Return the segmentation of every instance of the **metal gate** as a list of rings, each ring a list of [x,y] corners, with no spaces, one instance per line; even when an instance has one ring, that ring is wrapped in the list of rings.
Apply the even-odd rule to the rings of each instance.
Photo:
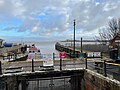
[[[23,82],[23,79],[19,85],[19,90],[80,90],[80,83],[79,79],[75,77],[75,79],[72,75],[72,77],[70,76],[66,76],[64,77],[58,77],[44,78],[40,78],[36,79],[38,78],[34,79],[24,80]]]

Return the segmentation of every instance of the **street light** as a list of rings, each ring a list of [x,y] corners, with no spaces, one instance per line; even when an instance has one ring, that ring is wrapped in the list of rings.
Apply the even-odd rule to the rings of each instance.
[[[75,57],[75,19],[74,22],[74,49],[73,47],[74,51],[74,59]]]

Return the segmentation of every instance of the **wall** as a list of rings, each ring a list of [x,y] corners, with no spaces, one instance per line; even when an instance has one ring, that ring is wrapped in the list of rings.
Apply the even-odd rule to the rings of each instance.
[[[83,78],[82,82],[81,82],[84,87],[84,88],[81,89],[85,90],[120,90],[120,82],[116,80],[111,79],[107,77],[105,77],[99,74],[89,70],[85,70],[84,74],[84,78]]]
[[[34,78],[36,80],[35,78],[40,78],[44,77],[45,79],[45,75],[47,77],[50,75],[54,77],[58,75],[60,76],[61,75],[73,75],[71,76],[76,75],[81,75],[78,77],[71,77],[72,82],[71,86],[72,84],[72,88],[74,90],[120,90],[120,82],[116,80],[111,79],[107,77],[104,77],[104,76],[90,70],[86,69],[80,69],[82,70],[77,70],[63,71],[43,72],[23,73],[19,74],[19,77],[18,74],[5,75],[1,75],[0,78],[0,90],[19,90],[18,87],[19,87],[18,84],[19,82],[17,81],[23,79],[24,81],[26,77],[27,79],[31,78],[29,79]],[[73,87],[76,87],[77,85],[77,89],[74,89]]]
[[[17,79],[15,75],[11,76],[1,76],[0,79],[0,90],[17,90]]]

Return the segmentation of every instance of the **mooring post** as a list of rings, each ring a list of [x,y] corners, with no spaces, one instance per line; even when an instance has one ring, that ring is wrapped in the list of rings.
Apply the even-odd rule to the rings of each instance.
[[[2,75],[2,69],[1,60],[0,63],[0,75]]]
[[[32,72],[34,72],[34,59],[32,59]]]
[[[107,77],[106,68],[106,60],[104,60],[104,76]]]
[[[62,70],[62,58],[60,58],[60,70]]]

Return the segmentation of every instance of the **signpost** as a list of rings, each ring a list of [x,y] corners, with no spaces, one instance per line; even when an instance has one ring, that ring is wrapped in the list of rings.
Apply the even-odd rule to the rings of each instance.
[[[34,65],[35,53],[31,53],[29,54],[28,55],[28,59],[31,59],[32,61],[32,72],[34,72]]]
[[[60,52],[59,56],[60,54],[60,70],[62,70],[62,58],[66,58],[66,52]]]

